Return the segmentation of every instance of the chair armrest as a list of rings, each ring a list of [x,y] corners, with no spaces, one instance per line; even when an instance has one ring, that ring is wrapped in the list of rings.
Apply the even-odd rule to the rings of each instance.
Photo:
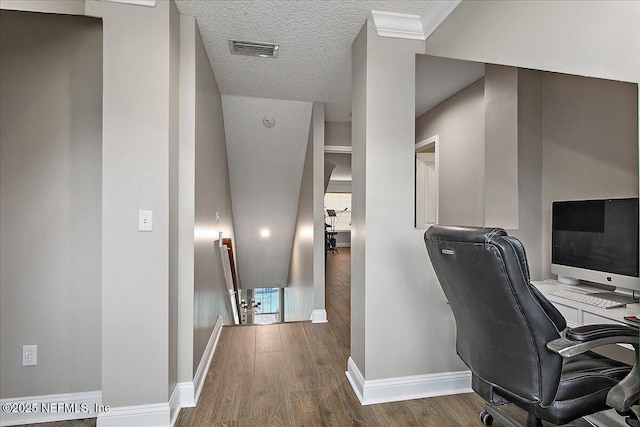
[[[626,325],[604,324],[593,324],[589,325],[585,325],[573,328],[567,330],[566,336],[569,340],[581,342],[591,341],[599,338],[618,337],[624,337],[628,336],[638,338],[638,329]]]
[[[567,330],[566,338],[560,338],[547,343],[548,349],[566,358],[574,356],[603,345],[624,343],[632,345],[636,354],[635,363],[630,373],[609,391],[606,401],[607,405],[621,412],[627,412],[638,399],[640,392],[640,384],[638,380],[638,368],[639,340],[638,329],[621,325],[599,324],[601,325],[587,325]]]
[[[594,325],[587,325],[574,328],[568,329],[566,333],[566,338],[560,338],[547,343],[547,348],[552,351],[559,354],[564,357],[571,357],[603,345],[624,343],[633,345],[637,349],[639,341],[639,334],[638,330],[630,326],[606,324],[598,324]]]

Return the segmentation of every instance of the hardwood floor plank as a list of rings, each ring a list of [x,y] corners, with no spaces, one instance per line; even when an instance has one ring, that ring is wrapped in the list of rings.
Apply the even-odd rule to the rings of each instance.
[[[255,353],[245,351],[237,353],[233,358],[231,353],[221,377],[221,384],[213,390],[213,402],[212,421],[237,420],[247,418],[251,418],[253,414],[254,390],[254,365]]]
[[[311,351],[308,343],[301,323],[291,323],[287,324],[280,324],[280,330],[287,371],[285,389],[289,391],[309,390],[317,388],[318,384],[318,374],[317,367],[314,362],[314,357]]]
[[[256,332],[256,353],[269,352],[282,352],[282,343],[280,333],[280,329],[278,324],[273,324],[271,325],[263,325],[255,328]]]
[[[255,368],[254,410],[253,415],[256,420],[260,420],[262,425],[292,425],[293,421],[291,409],[288,404],[285,388],[287,370],[285,366],[284,356],[282,352],[268,352],[266,353],[256,353]]]

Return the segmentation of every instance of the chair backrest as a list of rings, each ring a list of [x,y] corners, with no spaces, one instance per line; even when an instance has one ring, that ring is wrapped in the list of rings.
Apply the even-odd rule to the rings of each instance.
[[[548,405],[554,401],[562,368],[562,357],[546,349],[546,343],[558,337],[567,324],[561,314],[530,283],[528,266],[524,248],[518,239],[508,236],[503,229],[493,228],[432,226],[424,235],[425,244],[437,276],[453,311],[457,328],[456,346],[458,354],[469,367],[474,375],[491,385],[527,401]]]

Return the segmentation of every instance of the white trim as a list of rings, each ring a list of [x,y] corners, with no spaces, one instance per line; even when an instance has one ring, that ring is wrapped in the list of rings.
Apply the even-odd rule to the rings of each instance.
[[[159,2],[159,0],[100,0],[106,2],[119,3],[139,6],[154,7],[156,7]]]
[[[178,388],[179,400],[179,404],[180,408],[191,407],[196,407],[195,393],[194,382],[183,382],[177,384],[176,387]]]
[[[435,198],[435,222],[426,224],[416,224],[416,229],[424,229],[429,227],[430,225],[439,223],[439,156],[440,152],[439,141],[439,135],[435,135],[425,139],[415,144],[415,152],[418,153],[418,151],[431,146],[435,146],[435,187],[436,191]],[[417,178],[414,174],[414,186],[417,185]],[[414,210],[416,210],[415,201],[414,199]]]
[[[445,1],[439,0],[441,1],[431,1],[427,3],[427,8],[421,18],[424,40],[426,40],[439,26],[458,6],[463,0],[449,0]]]
[[[417,40],[426,40],[458,6],[462,0],[439,0],[426,2],[426,9],[422,16],[418,15],[389,12],[385,12],[372,10],[370,16],[379,36]]]
[[[210,338],[206,347],[195,374],[193,383],[195,392],[194,397],[194,407],[197,402],[201,393],[210,364],[222,331],[223,323],[223,317],[219,315]]]
[[[328,321],[327,317],[327,313],[325,309],[314,309],[311,315],[311,319],[310,319],[312,323],[327,323]]]
[[[97,418],[97,427],[137,427],[141,426],[154,427],[166,427],[170,426],[170,407],[168,402],[161,403],[120,407],[112,408],[108,411],[100,413]]]
[[[415,144],[415,152],[417,152],[423,149],[433,145],[437,145],[439,141],[439,135],[434,135]]]
[[[373,380],[365,380],[351,356],[348,361],[348,369],[346,375],[362,405],[366,405],[415,399],[472,392],[471,385],[471,371],[464,371],[419,375]]]
[[[408,14],[371,10],[371,16],[378,35],[384,37],[388,37],[419,40],[425,40],[421,18],[419,15]]]
[[[84,392],[57,394],[0,399],[0,404],[3,408],[0,413],[0,426],[6,426],[70,420],[88,418],[93,418],[97,417],[96,408],[102,404],[102,391],[90,391]],[[19,412],[4,411],[5,405],[15,406]],[[69,411],[64,411],[64,409],[72,409]]]
[[[324,153],[331,154],[351,154],[352,152],[352,146],[347,146],[329,145],[325,145],[324,148]]]
[[[171,427],[174,426],[181,408],[180,405],[180,391],[177,383],[169,399],[170,421]]]
[[[358,399],[363,406],[364,404],[364,385],[365,381],[363,376],[354,361],[350,356],[348,362],[347,370],[345,373]]]
[[[349,247],[351,246],[350,242],[345,242],[341,243],[336,243],[336,247],[340,248],[341,247]]]

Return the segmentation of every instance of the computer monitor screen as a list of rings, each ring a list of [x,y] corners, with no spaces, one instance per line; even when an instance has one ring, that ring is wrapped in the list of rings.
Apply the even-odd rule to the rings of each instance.
[[[562,276],[610,285],[629,290],[638,290],[639,263],[638,216],[638,198],[616,199],[554,202],[552,209],[552,272]]]

